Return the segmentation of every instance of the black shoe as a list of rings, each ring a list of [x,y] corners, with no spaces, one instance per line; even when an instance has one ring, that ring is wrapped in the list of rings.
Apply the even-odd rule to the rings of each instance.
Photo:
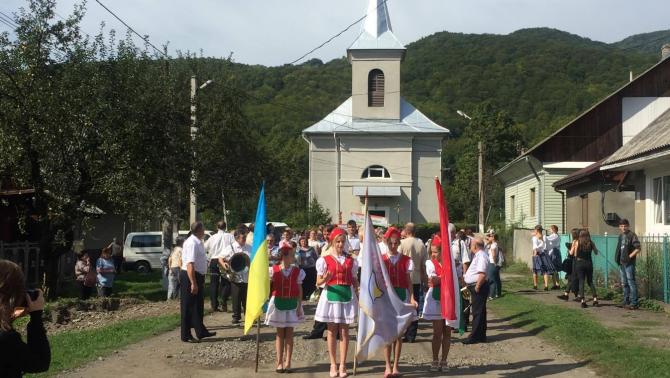
[[[185,343],[199,343],[199,340],[196,339],[191,337],[192,338],[184,339],[186,340],[182,339],[181,341]]]
[[[563,295],[556,296],[558,297],[556,298],[563,300],[568,301],[569,298],[568,295],[563,294]]]
[[[413,343],[415,342],[415,338],[409,337],[403,337],[402,341],[405,343]]]
[[[476,340],[471,338],[467,338],[462,341],[462,344],[468,345],[472,344],[476,344],[480,342]]]
[[[581,302],[581,307],[583,308],[587,308],[588,307],[586,303],[585,302]]]
[[[533,286],[533,290],[537,290],[539,288],[537,286]]]
[[[544,287],[544,291],[549,291],[549,287]]]
[[[304,335],[302,338],[306,340],[315,339],[320,339],[324,336],[317,333],[309,333],[311,334]]]
[[[198,338],[201,339],[216,336],[216,332],[209,332],[209,331],[204,334],[199,336]]]
[[[232,324],[237,325],[241,323],[241,320],[239,319],[233,319],[232,322]]]

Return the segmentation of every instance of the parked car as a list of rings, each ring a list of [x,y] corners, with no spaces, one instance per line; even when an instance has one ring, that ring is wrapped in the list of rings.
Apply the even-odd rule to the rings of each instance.
[[[142,273],[149,272],[154,268],[161,268],[161,263],[160,259],[163,252],[163,243],[162,232],[157,231],[153,232],[134,232],[127,235],[125,240],[123,253],[126,265],[130,268]]]
[[[123,253],[125,261],[125,265],[130,269],[139,272],[149,272],[153,269],[159,269],[161,266],[161,258],[164,248],[163,243],[162,232],[157,231],[151,232],[134,232],[127,235],[125,240]],[[189,231],[179,231],[177,235],[185,238]],[[211,231],[206,231],[204,239],[206,240],[211,236]]]

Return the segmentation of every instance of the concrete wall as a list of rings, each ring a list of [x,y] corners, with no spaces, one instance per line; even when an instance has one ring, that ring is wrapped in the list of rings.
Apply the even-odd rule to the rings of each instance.
[[[631,191],[619,192],[606,191],[605,193],[599,192],[598,184],[594,183],[589,183],[574,188],[570,188],[567,192],[567,211],[566,228],[568,231],[574,228],[588,228],[591,234],[601,235],[607,232],[609,234],[618,233],[618,226],[611,226],[605,223],[603,219],[603,195],[604,193],[604,213],[610,212],[617,213],[620,218],[628,218],[632,223],[635,218],[635,192]],[[583,225],[582,217],[582,196],[585,196],[588,207],[586,221]]]
[[[515,229],[513,236],[513,261],[520,261],[527,264],[529,268],[532,267],[532,248],[531,239],[532,237],[531,230],[525,229]]]
[[[670,109],[670,97],[624,97],[622,100],[622,139],[623,144],[627,143],[629,140],[646,127],[668,109]]]
[[[352,113],[354,118],[377,119],[400,119],[400,68],[402,55],[401,51],[394,52],[376,51],[351,51],[352,77]],[[370,71],[375,69],[379,69],[384,73],[385,83],[384,107],[368,107],[368,78]]]

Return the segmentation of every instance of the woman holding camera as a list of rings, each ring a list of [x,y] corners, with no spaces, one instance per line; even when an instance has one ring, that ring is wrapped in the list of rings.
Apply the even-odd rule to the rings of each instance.
[[[50,347],[42,321],[42,316],[44,305],[44,299],[41,290],[34,292],[36,295],[35,299],[31,299],[30,295],[26,292],[24,276],[19,266],[12,262],[5,260],[0,260],[0,377],[10,378],[15,377],[22,377],[24,373],[35,373],[48,371],[51,359]],[[13,327],[13,321],[24,315],[30,315],[30,320],[27,326],[27,343],[23,342],[20,335]]]

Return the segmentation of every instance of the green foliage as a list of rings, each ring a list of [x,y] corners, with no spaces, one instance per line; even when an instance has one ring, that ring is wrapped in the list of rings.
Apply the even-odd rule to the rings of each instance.
[[[639,34],[628,37],[618,42],[611,44],[614,46],[624,50],[633,51],[649,54],[656,55],[660,58],[660,52],[662,44],[670,43],[670,30],[662,30],[653,32]]]
[[[304,209],[295,211],[286,218],[286,223],[295,228],[308,228],[314,226],[325,225],[332,222],[330,212],[321,205],[316,198],[313,198],[306,210]]]

